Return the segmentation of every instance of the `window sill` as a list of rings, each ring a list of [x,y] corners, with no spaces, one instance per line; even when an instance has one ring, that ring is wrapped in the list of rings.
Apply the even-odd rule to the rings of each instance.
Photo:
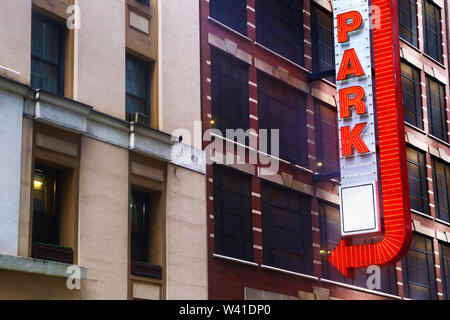
[[[448,147],[450,147],[450,144],[449,143],[434,136],[430,134],[428,136],[432,139],[443,144]]]
[[[425,135],[427,135],[427,133],[422,129],[408,122],[404,121],[405,126],[406,126],[415,130],[416,131],[417,131]]]
[[[263,45],[255,41],[255,45],[268,52],[280,58],[298,68],[308,73],[311,71],[302,66],[287,58]]]
[[[212,254],[213,257],[219,259],[235,262],[242,264],[243,264],[255,267],[259,267],[259,264],[257,263],[244,260],[234,258],[217,254]]]
[[[304,274],[291,271],[274,267],[269,266],[265,265],[261,265],[261,269],[265,269],[278,272],[287,274],[301,277],[313,280],[317,280],[318,282],[319,278],[318,277]]]
[[[330,81],[325,78],[321,78],[320,80],[325,83],[335,88],[337,88],[337,85],[334,83]]]
[[[208,20],[228,30],[247,41],[252,42],[252,39],[250,38],[246,35],[237,31],[221,22],[209,16],[208,15]]]
[[[435,221],[439,223],[443,224],[450,227],[450,222],[445,221],[438,218],[435,218]]]
[[[4,255],[0,255],[0,269],[19,272],[23,272],[56,277],[64,278],[68,278],[73,272],[67,272],[69,267],[73,265],[44,260],[16,256]],[[81,281],[87,279],[87,272],[88,268],[81,266],[77,266],[80,270]]]
[[[431,220],[435,220],[434,219],[432,216],[422,212],[412,209],[411,208],[411,212],[415,214]]]
[[[444,64],[433,58],[424,52],[423,54],[424,56],[425,57],[432,62],[438,65],[442,68],[446,70],[446,68]]]
[[[322,278],[321,277],[320,281],[326,283],[343,287],[368,293],[381,296],[398,300],[402,300],[401,296],[393,295],[373,290],[367,289],[360,287],[346,284]]]

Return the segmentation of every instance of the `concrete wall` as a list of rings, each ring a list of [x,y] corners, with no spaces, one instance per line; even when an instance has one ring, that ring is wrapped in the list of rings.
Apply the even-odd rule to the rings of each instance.
[[[125,1],[95,0],[78,0],[81,12],[81,28],[75,32],[75,62],[74,99],[92,106],[99,111],[125,120]]]
[[[201,116],[200,91],[200,60],[199,27],[199,1],[173,0],[167,1],[161,0],[159,4],[160,27],[159,31],[160,87],[160,129],[169,133],[178,128],[187,128],[193,138],[194,130],[194,121],[199,121]],[[185,136],[183,142],[192,146],[194,142],[189,142]],[[201,148],[201,137],[197,137],[198,148]]]
[[[0,65],[16,71],[17,72],[10,71],[0,68],[0,76],[7,77],[26,84],[30,84],[31,44],[31,0],[22,0],[20,1],[1,1],[0,6],[0,31]]]
[[[205,176],[173,165],[168,165],[168,175],[166,208],[167,274],[167,299],[208,299],[207,273],[207,249],[206,226],[206,195]]]
[[[87,137],[83,137],[81,143],[80,176],[79,203],[79,264],[88,267],[88,276],[82,296],[83,299],[127,299],[128,249],[128,219],[129,201],[128,172],[129,155],[128,151]]]
[[[3,254],[17,255],[18,247],[19,214],[20,198],[21,155],[22,149],[22,128],[23,106],[23,97],[6,91],[0,91],[0,113],[3,120],[0,129],[0,210],[0,253]]]

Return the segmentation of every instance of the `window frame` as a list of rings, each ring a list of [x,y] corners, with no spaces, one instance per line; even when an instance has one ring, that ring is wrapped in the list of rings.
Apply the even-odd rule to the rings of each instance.
[[[305,194],[275,183],[261,179],[261,201],[263,240],[263,264],[281,269],[299,273],[313,275],[314,271],[313,236],[312,237],[311,197]],[[296,221],[300,223],[300,231],[289,230],[280,226],[275,227],[273,219],[273,209],[275,208],[285,213],[296,215]],[[280,233],[278,233],[273,229],[278,229],[278,232],[284,232],[287,234],[296,234],[301,240],[301,245],[296,248],[297,254],[286,248],[281,248],[276,246],[274,239],[280,237]],[[297,269],[292,268],[292,266],[274,263],[273,251],[282,251],[289,255],[298,257],[304,264]],[[298,203],[301,207],[296,208],[279,202],[273,199],[272,194],[274,191],[284,193],[287,197],[287,203],[292,204],[289,197],[301,198]]]
[[[282,1],[284,0],[256,0],[255,6],[256,12],[256,42],[268,48],[278,54],[298,65],[304,66],[304,48],[303,5],[303,1],[295,0],[294,3],[298,5],[291,8],[292,21],[290,21],[291,25],[298,25],[298,28],[292,28],[294,36],[294,39],[298,39],[298,43],[292,43],[287,39],[280,38],[280,34],[273,34],[273,37],[277,37],[278,41],[284,43],[284,46],[280,45],[278,47],[272,42],[267,39],[268,35],[273,33],[267,31],[269,29],[273,30],[274,28],[268,25],[266,14],[267,13],[266,6],[266,1],[272,2],[273,1],[282,2],[281,7],[282,5],[289,6]],[[286,49],[287,47],[293,48],[292,53],[288,54]],[[281,20],[279,16],[277,20]]]
[[[435,204],[436,216],[443,221],[450,222],[450,194],[449,196],[450,190],[450,165],[445,162],[432,157],[432,164],[434,192],[434,200]],[[440,195],[447,193],[447,200],[446,198],[447,204],[446,208],[447,210],[447,218],[443,217],[441,213],[441,204],[440,206],[441,200]],[[439,163],[443,166],[444,176],[441,175],[437,173],[436,164]],[[442,187],[439,187],[439,177],[442,178],[444,181],[445,186],[445,190],[441,191]]]
[[[446,89],[445,85],[438,81],[427,75],[426,78],[427,102],[428,112],[429,130],[431,135],[445,142],[449,141],[447,132],[448,132],[446,104]],[[432,97],[438,98],[439,102],[439,112],[441,117],[441,121],[439,122],[434,121],[433,116],[433,110],[437,110],[436,106],[433,105],[433,101]],[[438,95],[437,93],[432,91],[431,86],[432,81],[438,86],[439,91]],[[436,133],[435,127],[442,128]],[[443,96],[440,96],[442,92]]]
[[[443,53],[442,36],[442,22],[441,24],[442,15],[441,8],[433,2],[428,0],[424,0],[423,5],[423,27],[424,47],[424,51],[426,55],[437,61],[442,64],[443,62],[443,57],[444,51]],[[434,33],[428,26],[428,18],[432,19],[431,23],[433,24],[436,29],[436,46],[432,46],[436,48],[436,55],[431,51],[430,46],[431,42],[428,38],[428,30]],[[427,3],[434,8],[434,16],[432,16],[427,13],[426,6]],[[439,17],[437,19],[436,16],[438,13]]]
[[[151,194],[146,192],[140,191],[132,187],[130,198],[130,246],[131,244],[130,253],[130,258],[132,262],[143,263],[150,263],[150,221],[152,212],[151,205],[152,198]],[[149,210],[143,220],[143,226],[144,232],[142,233],[144,238],[143,240],[144,244],[144,257],[142,260],[136,259],[133,255],[134,242],[133,239],[133,233],[139,233],[132,230],[134,225],[133,220],[132,204],[133,206],[133,196],[140,198],[149,208]]]
[[[428,192],[427,173],[426,162],[426,153],[424,152],[409,146],[406,148],[410,150],[416,152],[419,162],[411,160],[407,157],[408,172],[409,186],[410,197],[412,196],[421,200],[422,210],[418,210],[414,208],[411,203],[412,209],[428,215],[430,215],[429,203]],[[421,195],[412,194],[411,191],[411,178],[419,181],[421,188]],[[419,171],[420,176],[418,180],[417,177],[413,177],[410,173],[410,165],[417,166]],[[421,163],[421,155],[423,159],[423,163]]]
[[[450,300],[450,246],[448,243],[446,244],[439,242],[440,264],[441,275],[442,285],[443,289],[444,299],[449,300]],[[446,247],[449,254],[449,256],[444,255],[444,247]]]
[[[333,18],[332,14],[318,5],[312,2],[311,5],[311,34],[312,50],[312,54],[313,72],[315,73],[328,71],[335,70],[334,36],[333,23]],[[318,11],[322,12],[324,15],[328,16],[331,22],[332,29],[327,29],[320,19],[317,18],[317,13]],[[332,42],[328,44],[319,40],[319,29],[321,29],[324,33],[328,32],[331,34],[331,38]],[[320,48],[324,47],[327,53],[331,55],[331,64],[327,62],[320,58]],[[335,77],[333,76],[331,80],[333,82],[335,82]]]
[[[145,92],[146,98],[139,97],[133,94],[128,92],[128,88],[127,83],[128,82],[127,75],[127,69],[125,73],[126,86],[126,90],[125,91],[126,97],[130,96],[134,99],[137,99],[143,101],[147,112],[142,114],[147,117],[151,118],[152,114],[151,113],[151,81],[150,76],[151,64],[150,62],[137,57],[129,53],[126,53],[126,64],[129,59],[132,62],[137,64],[144,69],[144,74],[146,75],[145,80]],[[128,105],[127,102],[125,106],[127,116],[135,114],[128,111]]]
[[[411,69],[413,78],[410,77],[402,72],[402,85],[403,100],[402,102],[405,114],[408,112],[414,114],[414,124],[406,120],[407,119],[406,114],[404,118],[406,122],[422,130],[424,126],[423,123],[422,95],[421,76],[421,72],[419,69],[404,61],[401,61],[401,67],[405,66]],[[408,107],[405,103],[405,94],[413,97],[415,104],[414,109]],[[403,81],[410,81],[414,88],[414,95],[406,91],[404,86]],[[418,79],[415,78],[418,76]]]
[[[318,100],[314,100],[314,107],[315,129],[316,153],[317,163],[323,164],[317,168],[318,171],[326,173],[334,173],[340,171],[339,139],[339,131],[337,123],[338,119],[337,111],[335,107],[332,107]],[[321,142],[325,141],[322,130],[325,122],[329,127],[334,126],[335,130],[335,135],[336,139],[334,143],[334,147],[336,151],[335,158],[336,161],[332,161],[324,155],[324,151],[327,147]],[[327,109],[334,113],[334,122],[324,121],[322,109]],[[332,144],[332,142],[327,142],[328,145]]]
[[[417,1],[415,0],[405,0],[409,3],[409,8],[408,12],[404,10],[403,9],[399,2],[399,19],[400,31],[402,27],[406,29],[411,35],[410,34],[411,39],[405,39],[402,35],[401,30],[399,35],[401,39],[402,39],[410,44],[415,47],[418,48],[418,24],[417,11],[418,13],[417,5]],[[411,28],[410,28],[406,25],[403,24],[401,20],[401,13],[403,12],[408,16],[410,20]],[[414,8],[414,10],[411,9]]]
[[[253,248],[254,241],[253,236],[252,191],[252,176],[236,169],[223,165],[213,164],[213,174],[214,214],[214,236],[215,246],[214,253],[221,255],[226,256],[245,261],[253,262],[254,257]],[[223,204],[226,200],[224,196],[224,192],[228,192],[239,198],[240,204],[241,231],[241,235],[238,237],[226,233],[224,221],[225,207]],[[229,190],[224,187],[224,176],[227,174],[235,175],[240,181],[239,192]],[[226,238],[231,238],[241,243],[242,252],[226,252],[227,245]],[[248,184],[248,190],[244,190],[246,184]],[[247,247],[242,246],[246,244]],[[221,242],[219,247],[219,241]]]
[[[33,59],[35,59],[41,62],[56,68],[57,70],[57,88],[56,92],[51,91],[45,88],[34,88],[49,92],[57,95],[64,96],[65,90],[65,77],[66,39],[67,35],[66,34],[65,27],[60,23],[43,14],[33,11],[32,14],[32,26],[33,24],[33,20],[37,19],[46,24],[50,25],[58,30],[59,34],[59,46],[58,50],[59,52],[58,57],[59,63],[57,64],[46,60],[33,54],[33,52],[31,49],[30,56],[31,63],[30,68],[30,83],[32,87],[34,87],[31,83],[32,76],[31,72],[32,68],[31,67]],[[31,43],[33,43],[33,38],[31,38]],[[31,44],[31,48],[33,47]]]

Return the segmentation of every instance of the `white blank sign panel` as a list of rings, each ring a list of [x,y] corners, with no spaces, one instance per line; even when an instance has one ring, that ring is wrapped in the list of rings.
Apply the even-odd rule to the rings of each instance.
[[[374,184],[368,184],[359,186],[342,188],[341,191],[342,220],[342,234],[346,235],[364,233],[376,231],[378,226],[377,219],[377,207],[375,187]]]

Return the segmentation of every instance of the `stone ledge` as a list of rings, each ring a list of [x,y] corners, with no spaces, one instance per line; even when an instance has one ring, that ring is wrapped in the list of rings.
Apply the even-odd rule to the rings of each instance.
[[[67,278],[73,273],[71,272],[67,273],[67,269],[73,265],[50,261],[24,257],[7,255],[0,254],[0,269],[3,270],[31,273],[37,274],[58,277],[63,278]],[[81,280],[85,280],[87,276],[87,272],[88,268],[81,266],[75,266],[80,268],[81,274]]]

